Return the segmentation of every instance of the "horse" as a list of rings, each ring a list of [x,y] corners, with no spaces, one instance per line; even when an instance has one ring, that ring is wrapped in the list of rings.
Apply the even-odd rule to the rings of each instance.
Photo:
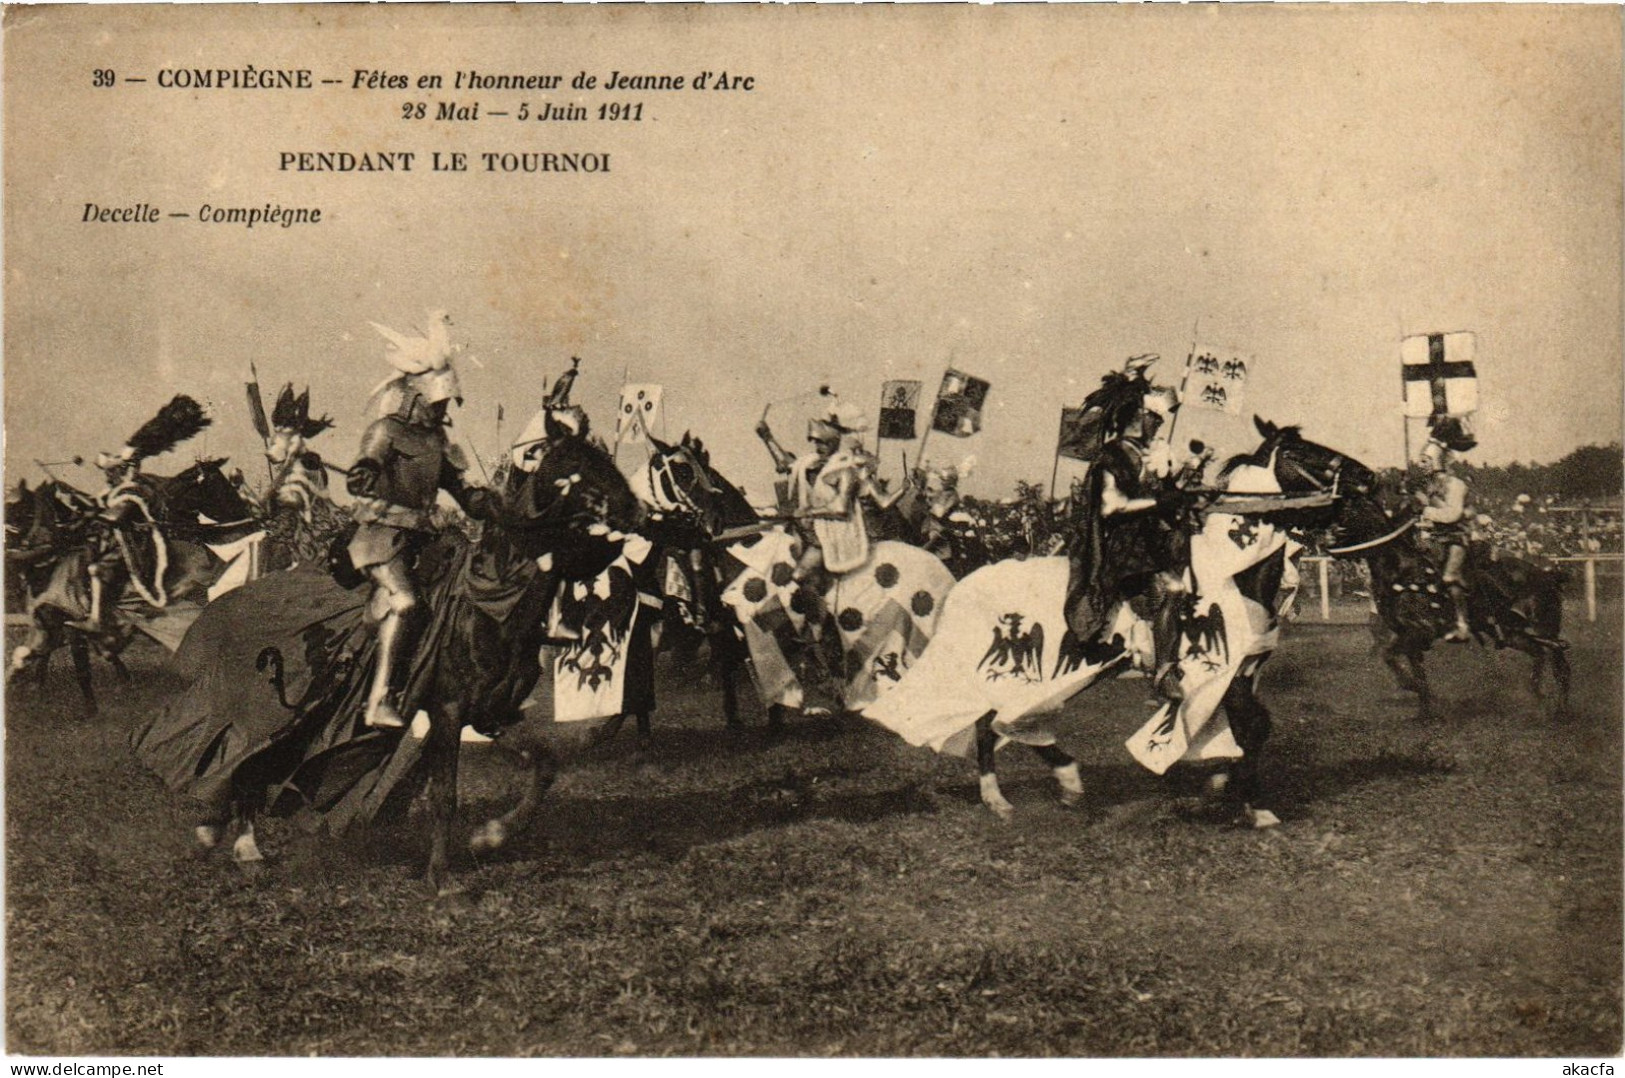
[[[701,588],[718,589],[708,630],[714,673],[722,685],[730,726],[737,728],[733,701],[733,676],[749,656],[759,692],[766,706],[769,733],[782,733],[788,711],[856,710],[897,680],[927,642],[953,578],[937,557],[914,545],[894,540],[871,541],[869,562],[835,577],[821,603],[812,603],[794,581],[792,572],[801,541],[779,521],[760,517],[737,487],[713,469],[700,441],[687,435],[675,445],[658,442],[640,489],[666,519],[688,520],[686,546],[697,555]],[[807,618],[818,616],[820,604],[830,613],[821,639],[809,641],[804,628]],[[839,700],[808,701],[829,687],[819,682],[840,682]],[[673,545],[682,549],[686,540],[674,537]]]
[[[235,827],[234,858],[250,865],[261,858],[253,834],[254,817],[268,809],[311,807],[337,827],[402,811],[414,791],[426,784],[431,822],[426,879],[438,896],[456,892],[450,868],[458,754],[463,726],[473,726],[524,763],[526,778],[517,806],[477,828],[468,845],[476,853],[495,851],[529,823],[559,768],[544,739],[519,732],[520,708],[539,678],[539,650],[551,642],[549,616],[563,584],[593,579],[614,561],[627,537],[641,523],[642,509],[602,445],[558,428],[538,455],[534,472],[516,474],[473,543],[449,535],[435,548],[440,566],[429,589],[430,615],[408,677],[403,712],[429,716],[422,741],[399,731],[372,731],[362,723],[362,699],[376,648],[362,625],[364,598],[308,568],[255,580],[206,608],[181,649],[193,678],[188,688],[136,737],[137,754],[178,792],[203,803],[197,841],[209,847]],[[303,600],[297,631],[268,623]],[[285,601],[260,602],[274,593]]]
[[[1166,705],[1128,742],[1134,758],[1159,775],[1176,762],[1221,760],[1208,789],[1254,828],[1279,822],[1263,805],[1260,761],[1273,724],[1270,712],[1256,696],[1260,670],[1277,645],[1280,623],[1296,591],[1296,558],[1303,548],[1290,534],[1330,519],[1336,504],[1338,465],[1356,468],[1347,458],[1301,439],[1295,429],[1259,424],[1266,441],[1257,452],[1231,461],[1217,491],[1192,492],[1188,511],[1201,522],[1192,538],[1191,581],[1182,628],[1180,663],[1184,700]],[[1015,809],[1000,791],[995,751],[1006,741],[1027,744],[1052,769],[1065,806],[1081,805],[1085,793],[1075,758],[1060,748],[1046,717],[1098,680],[1154,665],[1149,628],[1129,603],[1121,604],[1101,639],[1080,642],[1067,627],[1063,607],[1069,568],[1063,556],[998,562],[966,577],[955,589],[933,643],[902,684],[863,713],[911,742],[950,754],[975,754],[982,803],[999,818],[1009,820]]]
[[[140,476],[137,482],[153,526],[145,542],[126,543],[124,559],[104,581],[102,603],[107,612],[96,629],[88,628],[91,605],[88,575],[91,546],[101,508],[94,497],[53,479],[29,491],[24,485],[8,504],[7,561],[21,571],[31,629],[24,643],[13,651],[7,671],[8,684],[30,670],[42,683],[52,654],[65,644],[69,647],[85,713],[94,715],[98,709],[90,667],[90,654],[100,654],[126,684],[131,678],[121,656],[139,629],[165,641],[179,634],[158,632],[148,616],[158,614],[174,600],[201,595],[219,574],[220,562],[205,546],[238,538],[254,526],[252,508],[222,471],[224,458],[200,460],[172,477]]]
[[[1441,579],[1443,555],[1418,535],[1419,512],[1389,509],[1382,484],[1366,466],[1345,459],[1340,465],[1340,510],[1328,531],[1326,553],[1336,558],[1364,560],[1370,573],[1375,611],[1371,623],[1377,651],[1401,688],[1417,694],[1419,720],[1432,718],[1435,702],[1424,666],[1424,654],[1454,626],[1447,590]],[[1511,647],[1532,656],[1530,691],[1540,697],[1546,668],[1549,662],[1557,688],[1555,713],[1566,711],[1572,673],[1561,634],[1563,573],[1532,561],[1492,549],[1486,542],[1471,542],[1464,576],[1468,594],[1468,623],[1479,646]],[[1272,431],[1274,444],[1303,476],[1323,476],[1335,466],[1324,451],[1300,439],[1292,427]]]
[[[661,643],[681,666],[697,664],[700,645],[706,645],[709,676],[720,687],[726,727],[733,732],[741,729],[737,687],[738,675],[749,657],[738,622],[721,598],[723,589],[738,570],[717,540],[732,530],[748,531],[760,522],[741,489],[712,468],[709,453],[700,439],[686,431],[677,443],[667,443],[650,436],[652,451],[647,466],[633,476],[632,487],[648,511],[644,531],[664,549],[667,557],[667,581]],[[652,735],[647,714],[637,716],[640,749],[647,750]]]

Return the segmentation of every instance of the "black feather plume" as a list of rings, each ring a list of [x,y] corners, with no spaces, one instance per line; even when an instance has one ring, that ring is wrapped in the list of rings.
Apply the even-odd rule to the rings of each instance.
[[[128,439],[126,444],[132,449],[137,458],[153,457],[169,451],[182,442],[194,436],[210,425],[212,421],[194,399],[184,395],[177,395]]]
[[[309,415],[310,393],[308,387],[296,397],[293,392],[292,383],[287,383],[281,390],[274,406],[271,421],[274,428],[294,431],[308,440],[335,425],[331,417],[325,416],[312,420]]]

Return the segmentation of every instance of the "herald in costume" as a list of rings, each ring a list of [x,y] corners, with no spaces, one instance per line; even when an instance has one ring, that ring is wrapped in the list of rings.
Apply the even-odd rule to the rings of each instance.
[[[462,401],[445,312],[431,312],[427,337],[408,337],[374,324],[390,344],[384,358],[399,372],[373,394],[381,415],[364,431],[357,457],[347,475],[347,489],[358,500],[351,509],[358,526],[347,548],[353,566],[371,578],[374,587],[367,613],[377,623],[378,660],[364,720],[373,727],[400,728],[407,724],[398,707],[398,698],[414,646],[427,618],[415,572],[416,556],[435,531],[431,514],[438,492],[445,489],[472,518],[489,519],[493,509],[490,492],[465,483],[466,459],[446,436],[448,403]]]
[[[96,497],[100,510],[90,534],[90,558],[87,572],[90,583],[90,609],[87,622],[79,626],[93,632],[104,632],[106,610],[116,599],[125,576],[145,601],[160,609],[168,603],[163,581],[168,565],[168,543],[159,528],[152,503],[152,482],[139,471],[143,460],[169,451],[208,427],[212,421],[194,399],[178,394],[130,437],[119,453],[99,453],[95,463],[103,472],[107,484]]]

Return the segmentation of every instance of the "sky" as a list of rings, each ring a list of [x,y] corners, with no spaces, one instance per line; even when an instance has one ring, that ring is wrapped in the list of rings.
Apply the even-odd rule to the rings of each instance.
[[[825,383],[875,416],[881,380],[917,377],[933,388],[950,365],[993,383],[983,433],[965,441],[933,435],[932,459],[978,458],[970,491],[993,496],[1050,476],[1058,415],[1131,354],[1160,353],[1154,375],[1176,382],[1193,339],[1253,357],[1246,408],[1380,467],[1403,457],[1398,341],[1405,334],[1469,329],[1478,335],[1478,462],[1553,461],[1579,445],[1621,439],[1621,12],[1613,6],[1089,6],[1062,8],[120,8],[8,9],[5,40],[4,396],[6,480],[40,476],[37,464],[114,448],[175,392],[198,396],[217,418],[212,431],[153,471],[173,471],[204,450],[258,469],[242,388],[251,360],[267,389],[295,380],[340,424],[316,446],[341,464],[354,454],[370,389],[390,373],[371,320],[404,330],[445,308],[468,351],[455,435],[489,463],[540,402],[544,386],[579,355],[578,401],[608,430],[623,381],[664,384],[668,436],[692,428],[759,502],[770,489],[770,460],[750,432],[765,408],[785,445],[799,446],[808,392]],[[159,70],[249,64],[348,79],[356,68],[424,72],[745,73],[753,89],[728,92],[234,91],[159,89]],[[301,174],[277,169],[281,150],[580,151],[610,153],[609,174]],[[527,125],[487,113],[545,101],[644,101],[641,121]],[[195,219],[202,206],[321,206],[320,226],[249,230]],[[1234,452],[1256,444],[1246,419],[1187,413],[1180,426]],[[195,214],[150,225],[83,223],[85,202]],[[403,104],[478,100],[487,115],[477,122],[403,120]],[[150,80],[95,89],[96,68]],[[917,458],[918,444],[885,442],[885,463]]]

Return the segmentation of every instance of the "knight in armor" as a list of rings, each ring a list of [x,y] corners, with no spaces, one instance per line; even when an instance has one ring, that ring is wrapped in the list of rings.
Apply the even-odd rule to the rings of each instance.
[[[974,527],[974,521],[961,507],[960,483],[975,467],[975,457],[967,457],[960,464],[941,466],[930,464],[916,470],[916,474],[924,509],[919,528],[920,546],[947,563],[953,562],[957,555],[956,533]]]
[[[776,471],[789,480],[793,510],[803,542],[803,549],[793,576],[813,610],[821,609],[822,597],[835,575],[859,568],[869,559],[869,540],[859,500],[870,497],[881,510],[893,506],[903,491],[883,492],[875,481],[875,460],[862,449],[861,434],[868,426],[860,409],[836,402],[822,415],[810,421],[807,434],[812,451],[795,458],[778,443],[765,419],[755,428],[774,460]]]
[[[157,523],[152,502],[152,487],[140,470],[143,459],[164,454],[203,430],[213,422],[194,399],[179,394],[134,433],[117,453],[99,452],[95,465],[103,472],[105,488],[95,496],[99,510],[89,534],[89,558],[86,572],[89,578],[90,607],[87,619],[79,627],[94,632],[107,628],[108,586],[128,569],[130,582],[144,599],[156,606],[165,606],[162,577],[167,543]],[[130,558],[139,561],[144,550],[153,552],[151,566],[129,565]]]
[[[1183,697],[1178,681],[1179,615],[1185,592],[1184,574],[1189,562],[1189,533],[1182,518],[1187,502],[1166,470],[1172,455],[1152,452],[1158,432],[1177,407],[1177,395],[1169,388],[1155,386],[1145,374],[1156,355],[1131,358],[1122,372],[1110,372],[1084,402],[1084,414],[1093,427],[1090,467],[1073,510],[1074,531],[1068,550],[1070,573],[1065,608],[1070,633],[1082,644],[1100,640],[1117,605],[1128,600],[1150,605],[1155,653],[1155,683],[1157,694],[1173,702]]]
[[[358,499],[351,511],[358,525],[348,548],[351,563],[374,582],[367,616],[377,624],[377,663],[364,717],[367,725],[380,728],[404,728],[399,699],[418,638],[428,618],[415,574],[417,555],[434,534],[431,512],[439,491],[444,490],[474,519],[490,519],[494,508],[490,491],[465,483],[466,459],[446,435],[448,405],[462,400],[445,315],[432,318],[429,337],[412,339],[380,329],[393,343],[385,358],[401,373],[386,382],[375,395],[381,415],[364,431],[356,460],[347,473],[347,490]]]
[[[1452,600],[1456,626],[1442,638],[1450,642],[1468,642],[1471,638],[1466,587],[1463,575],[1474,512],[1469,507],[1470,490],[1466,481],[1451,470],[1453,455],[1471,450],[1478,443],[1456,418],[1436,417],[1430,428],[1430,438],[1423,452],[1423,460],[1429,471],[1428,484],[1415,495],[1421,504],[1421,519],[1446,552],[1441,580]]]

